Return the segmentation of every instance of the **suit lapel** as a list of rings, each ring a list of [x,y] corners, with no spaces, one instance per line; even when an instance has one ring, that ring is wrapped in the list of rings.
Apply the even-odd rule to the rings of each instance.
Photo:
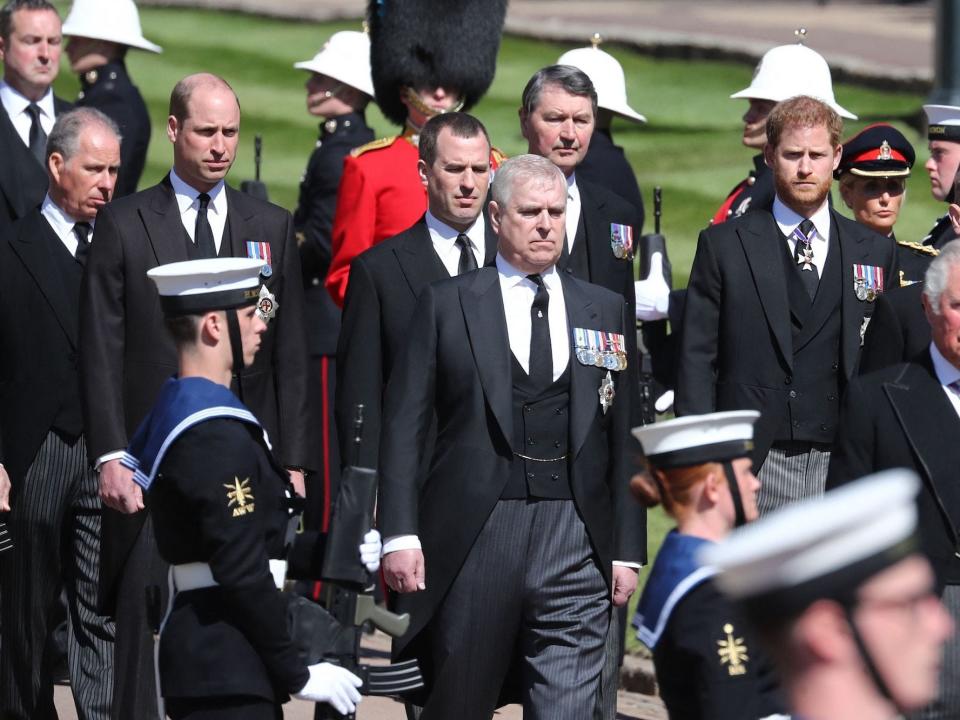
[[[247,257],[246,241],[269,242],[269,238],[258,236],[254,210],[242,192],[235,190],[225,183],[224,188],[227,199],[227,221],[225,227],[229,236],[230,250],[229,256],[236,257]]]
[[[173,189],[168,176],[152,190],[152,197],[139,211],[158,265],[189,260],[186,247],[185,232]]]
[[[507,444],[512,447],[513,441],[512,414],[512,390],[510,358],[511,354],[498,272],[495,268],[481,268],[473,274],[470,282],[460,288],[460,301],[474,359],[482,388]]]
[[[598,387],[596,370],[578,363],[574,350],[571,346],[570,357],[571,372],[570,405],[570,432],[572,457],[576,458],[586,438],[596,413],[599,399],[597,393]],[[599,327],[598,315],[590,300],[579,285],[565,274],[561,274],[561,282],[563,287],[568,326],[566,342],[572,346],[573,328],[607,329]],[[620,385],[617,389],[626,390]]]
[[[607,266],[613,256],[610,247],[604,243],[604,232],[609,232],[609,228],[603,228],[603,210],[605,203],[602,194],[593,192],[589,183],[583,183],[578,177],[577,184],[581,200],[581,216],[580,221],[582,225],[591,277],[601,278],[607,276]]]
[[[48,302],[56,318],[74,347],[77,343],[78,323],[79,319],[75,299],[72,303],[67,295],[65,282],[58,276],[56,260],[51,255],[51,251],[58,250],[51,243],[60,243],[49,224],[37,210],[23,219],[22,224],[14,240],[10,245],[19,257]]]
[[[485,247],[484,266],[489,266],[494,264],[498,248],[498,244],[499,240],[497,236],[493,231],[489,219],[487,209],[485,205],[482,215],[484,224],[485,240]]]
[[[47,185],[45,172],[19,137],[5,109],[0,105],[0,157],[4,158],[0,164],[0,183],[16,218],[24,217],[33,209],[27,206],[26,192],[28,188],[42,182],[45,189]]]
[[[860,327],[864,314],[863,303],[857,299],[854,290],[854,281],[853,264],[869,264],[869,257],[870,244],[863,233],[844,232],[835,212],[831,210],[831,222],[837,233],[839,243],[842,275],[841,290],[841,363],[847,379],[851,376],[858,360],[860,345]],[[894,278],[886,278],[884,282],[892,282]]]
[[[960,448],[956,443],[944,442],[944,437],[956,437],[960,432],[960,420],[937,379],[928,351],[919,362],[908,365],[896,381],[884,383],[883,388],[908,441],[917,457],[925,475],[955,527],[960,523],[960,513],[955,502],[960,496],[960,489],[956,484],[957,469],[960,465]]]
[[[407,282],[414,297],[419,297],[424,287],[432,282],[449,277],[449,274],[435,251],[424,217],[404,233],[403,243],[394,252],[404,277]]]
[[[812,340],[839,306],[842,289],[840,283],[842,275],[839,269],[844,264],[839,242],[836,223],[832,223],[829,239],[829,250],[826,262],[822,268],[819,287],[807,321],[804,325],[802,330],[794,339],[794,347],[797,352]]]
[[[747,215],[748,220],[740,225],[736,231],[743,247],[766,318],[785,362],[792,370],[793,356],[792,333],[784,264],[781,255],[784,249],[778,245],[782,236],[772,214],[764,212]]]

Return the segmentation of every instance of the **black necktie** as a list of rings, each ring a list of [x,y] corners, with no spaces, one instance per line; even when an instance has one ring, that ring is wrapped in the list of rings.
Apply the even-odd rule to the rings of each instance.
[[[200,193],[198,196],[199,205],[197,215],[195,229],[195,242],[201,258],[213,258],[217,257],[217,252],[212,230],[209,222],[207,213],[210,197],[207,193]]]
[[[458,276],[478,268],[475,256],[471,248],[469,239],[464,233],[460,233],[457,237],[455,241],[460,250],[460,257],[458,267]]]
[[[537,386],[544,387],[553,382],[552,348],[551,344],[548,313],[549,295],[540,274],[531,274],[526,277],[538,287],[531,308],[531,335],[529,365],[529,377]]]
[[[77,248],[75,254],[75,258],[81,265],[85,266],[90,246],[90,242],[91,224],[84,222],[79,222],[74,225],[73,230],[77,240]]]
[[[29,132],[29,148],[31,152],[42,166],[45,165],[45,154],[47,135],[42,126],[40,120],[40,116],[41,112],[39,106],[35,103],[30,103],[27,108],[27,112],[31,117],[31,126]]]
[[[809,219],[804,219],[794,231],[793,236],[796,241],[794,252],[794,258],[800,272],[801,278],[811,300],[815,297],[819,282],[819,275],[817,267],[813,262],[812,240],[816,232],[815,224]]]

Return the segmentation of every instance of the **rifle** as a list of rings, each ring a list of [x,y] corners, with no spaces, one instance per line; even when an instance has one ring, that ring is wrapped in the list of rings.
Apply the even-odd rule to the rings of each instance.
[[[265,184],[260,179],[260,174],[262,150],[262,135],[256,134],[254,138],[254,148],[255,180],[245,180],[241,182],[241,191],[252,196],[268,202],[268,192]]]
[[[643,425],[652,424],[656,416],[655,402],[658,394],[655,387],[653,360],[650,345],[662,344],[666,337],[666,322],[659,322],[644,325],[638,322],[637,337],[639,360],[640,392],[640,418]],[[649,275],[653,253],[659,252],[662,256],[662,269],[667,286],[672,288],[672,267],[668,257],[665,237],[661,234],[662,190],[658,185],[654,190],[654,213],[655,233],[641,236],[638,245],[640,278],[645,279]]]
[[[364,628],[369,623],[393,637],[403,636],[409,626],[410,618],[408,614],[397,615],[377,605],[374,598],[374,581],[359,560],[357,553],[365,533],[372,527],[378,480],[376,470],[358,465],[363,426],[363,404],[356,407],[354,426],[355,462],[344,470],[326,541],[321,576],[325,586],[327,612],[340,629],[324,651],[321,660],[344,666],[363,680],[361,694],[394,696],[423,687],[423,680],[416,659],[385,666],[366,666],[359,663],[360,643]],[[314,718],[320,720],[345,718],[329,706],[318,704]]]

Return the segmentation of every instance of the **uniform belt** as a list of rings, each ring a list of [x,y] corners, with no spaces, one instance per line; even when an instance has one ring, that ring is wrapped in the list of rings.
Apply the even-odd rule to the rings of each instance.
[[[193,590],[218,586],[219,584],[213,576],[210,566],[206,563],[196,562],[171,566],[174,587],[177,592],[185,592]],[[282,589],[285,581],[287,562],[279,559],[269,559],[271,575],[277,588]]]

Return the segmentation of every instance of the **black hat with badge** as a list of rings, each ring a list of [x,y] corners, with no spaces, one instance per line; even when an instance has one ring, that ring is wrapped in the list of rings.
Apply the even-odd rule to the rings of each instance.
[[[371,68],[376,101],[385,116],[396,124],[403,125],[407,116],[407,109],[400,100],[401,88],[438,87],[459,91],[463,110],[468,110],[482,98],[493,80],[506,9],[507,0],[369,0],[368,17],[371,46]]]
[[[913,146],[901,132],[891,125],[884,123],[877,123],[869,126],[843,143],[840,163],[834,175],[837,179],[845,173],[866,177],[905,177],[909,175],[916,158]]]

